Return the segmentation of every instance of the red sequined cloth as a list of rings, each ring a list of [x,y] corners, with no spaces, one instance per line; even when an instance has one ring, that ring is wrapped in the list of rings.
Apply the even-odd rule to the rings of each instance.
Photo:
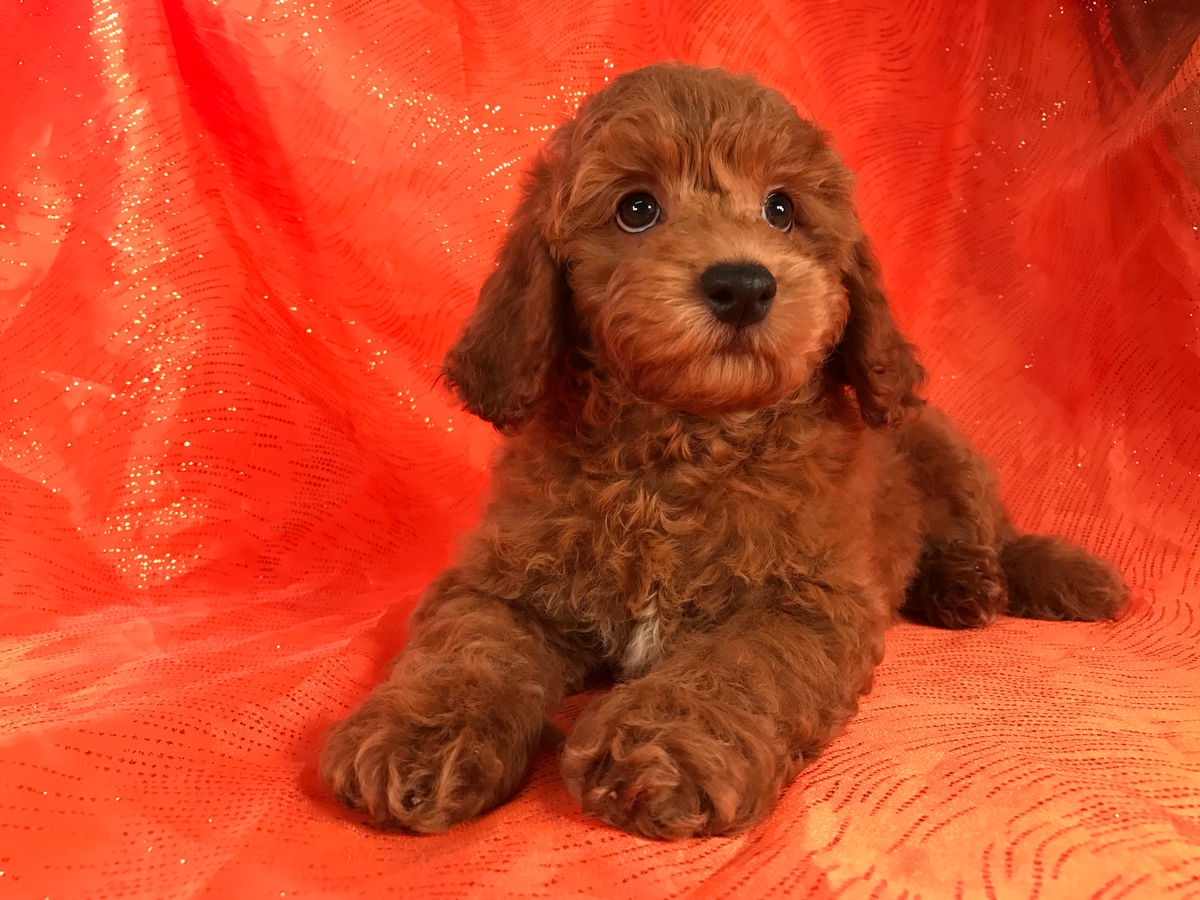
[[[0,6],[0,848],[0,898],[503,897],[1200,898],[1200,412],[1200,13],[1192,0],[816,2],[446,2],[442,0],[8,0]],[[330,801],[313,777],[317,735],[363,695],[403,641],[406,612],[476,518],[494,435],[455,409],[434,382],[434,370],[488,271],[524,165],[552,127],[619,71],[667,57],[755,72],[829,130],[860,177],[859,208],[877,245],[898,321],[924,351],[932,395],[995,462],[1016,521],[1027,528],[1064,533],[1121,565],[1135,592],[1122,622],[1087,625],[1004,620],[988,630],[959,633],[899,625],[859,718],[787,791],[770,819],[742,836],[662,845],[616,832],[581,816],[545,751],[516,800],[440,837],[381,834]]]

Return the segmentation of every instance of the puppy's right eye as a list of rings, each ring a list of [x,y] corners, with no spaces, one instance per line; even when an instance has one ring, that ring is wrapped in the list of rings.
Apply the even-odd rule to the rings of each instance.
[[[651,227],[659,220],[660,208],[656,200],[651,194],[644,192],[636,192],[624,196],[618,205],[616,219],[618,226],[623,230],[630,233],[635,233],[643,231]]]

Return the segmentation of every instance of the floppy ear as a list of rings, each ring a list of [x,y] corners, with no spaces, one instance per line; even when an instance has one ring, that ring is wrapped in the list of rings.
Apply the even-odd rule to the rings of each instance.
[[[564,347],[563,321],[568,290],[564,274],[552,256],[540,226],[540,219],[549,213],[552,175],[550,161],[543,155],[523,187],[523,195],[498,255],[498,267],[484,283],[477,306],[444,359],[444,374],[448,385],[467,410],[503,430],[526,423],[533,415]]]
[[[830,360],[830,370],[835,379],[853,387],[863,420],[872,428],[889,428],[900,424],[905,407],[919,407],[925,402],[915,394],[916,387],[924,380],[925,372],[915,358],[912,347],[897,331],[881,286],[878,264],[868,242],[864,239],[855,245],[848,268],[841,278],[849,300],[850,312],[845,330]]]

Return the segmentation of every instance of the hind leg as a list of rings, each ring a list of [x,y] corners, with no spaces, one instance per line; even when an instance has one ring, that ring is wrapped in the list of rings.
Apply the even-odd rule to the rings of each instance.
[[[1129,598],[1129,589],[1115,567],[1058,537],[1027,533],[1002,545],[1000,557],[1008,582],[1010,613],[1015,616],[1040,619],[1094,621],[1113,617]]]
[[[1003,613],[1030,618],[1066,620],[1097,620],[1112,617],[1128,599],[1129,591],[1120,573],[1110,564],[1058,537],[1018,533],[1009,522],[998,496],[995,476],[986,462],[964,440],[940,411],[929,407],[899,436],[899,448],[909,464],[911,478],[921,497],[922,550],[916,574],[908,586],[902,612],[941,627],[958,628],[984,626]]]
[[[1008,609],[1008,585],[998,549],[1016,536],[999,500],[995,477],[986,462],[964,441],[941,411],[926,406],[919,420],[908,426],[899,439],[899,448],[909,464],[913,483],[921,497],[922,548],[916,572],[907,589],[902,613],[934,625],[949,628],[981,627],[988,624]]]

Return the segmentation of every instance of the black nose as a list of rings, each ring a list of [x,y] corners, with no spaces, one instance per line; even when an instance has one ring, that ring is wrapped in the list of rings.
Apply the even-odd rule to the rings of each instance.
[[[762,320],[766,315],[776,294],[776,282],[771,272],[761,265],[754,263],[721,263],[712,266],[703,273],[700,280],[703,295],[716,317],[722,321],[739,327],[751,325]]]

